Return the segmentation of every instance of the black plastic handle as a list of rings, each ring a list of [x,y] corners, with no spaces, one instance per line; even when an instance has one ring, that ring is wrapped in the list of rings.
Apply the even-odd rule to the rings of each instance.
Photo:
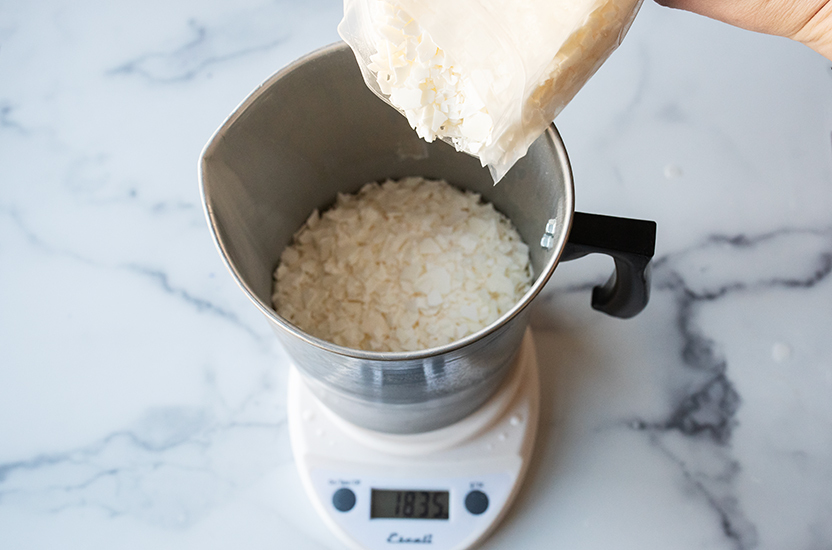
[[[649,300],[651,280],[651,260],[655,252],[656,223],[652,221],[623,218],[575,212],[569,237],[560,260],[567,261],[579,258],[592,253],[602,253],[611,256],[615,263],[615,270],[609,280],[602,286],[595,286],[592,295],[592,307],[614,317],[627,318],[635,316],[645,308]]]

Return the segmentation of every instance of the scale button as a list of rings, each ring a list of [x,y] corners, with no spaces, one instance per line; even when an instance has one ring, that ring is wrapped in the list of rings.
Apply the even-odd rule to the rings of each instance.
[[[356,502],[356,495],[350,488],[340,488],[333,494],[332,501],[333,505],[338,511],[345,512],[350,511],[354,506]]]
[[[481,514],[487,510],[489,503],[488,497],[484,492],[477,490],[473,490],[466,495],[465,502],[465,508],[472,514],[477,515]]]

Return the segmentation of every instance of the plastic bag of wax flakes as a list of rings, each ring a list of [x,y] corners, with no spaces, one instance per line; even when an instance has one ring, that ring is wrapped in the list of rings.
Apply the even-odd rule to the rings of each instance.
[[[643,0],[344,0],[344,16],[337,30],[353,50],[367,85],[380,97],[402,113],[421,138],[430,141],[439,138],[454,145],[456,149],[477,156],[497,183],[541,134],[622,41]]]

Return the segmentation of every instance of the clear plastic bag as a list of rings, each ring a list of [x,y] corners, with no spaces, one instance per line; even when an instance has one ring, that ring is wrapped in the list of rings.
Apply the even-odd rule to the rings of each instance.
[[[344,0],[344,17],[338,28],[341,37],[351,46],[369,88],[403,114],[422,137],[430,141],[438,137],[479,158],[483,166],[488,166],[496,184],[513,166],[622,41],[643,0]]]

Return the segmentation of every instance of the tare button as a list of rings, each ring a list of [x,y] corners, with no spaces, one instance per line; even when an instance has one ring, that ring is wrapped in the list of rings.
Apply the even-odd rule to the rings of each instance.
[[[355,506],[356,500],[356,495],[350,488],[340,488],[333,494],[332,503],[336,510],[343,512],[348,512]]]

